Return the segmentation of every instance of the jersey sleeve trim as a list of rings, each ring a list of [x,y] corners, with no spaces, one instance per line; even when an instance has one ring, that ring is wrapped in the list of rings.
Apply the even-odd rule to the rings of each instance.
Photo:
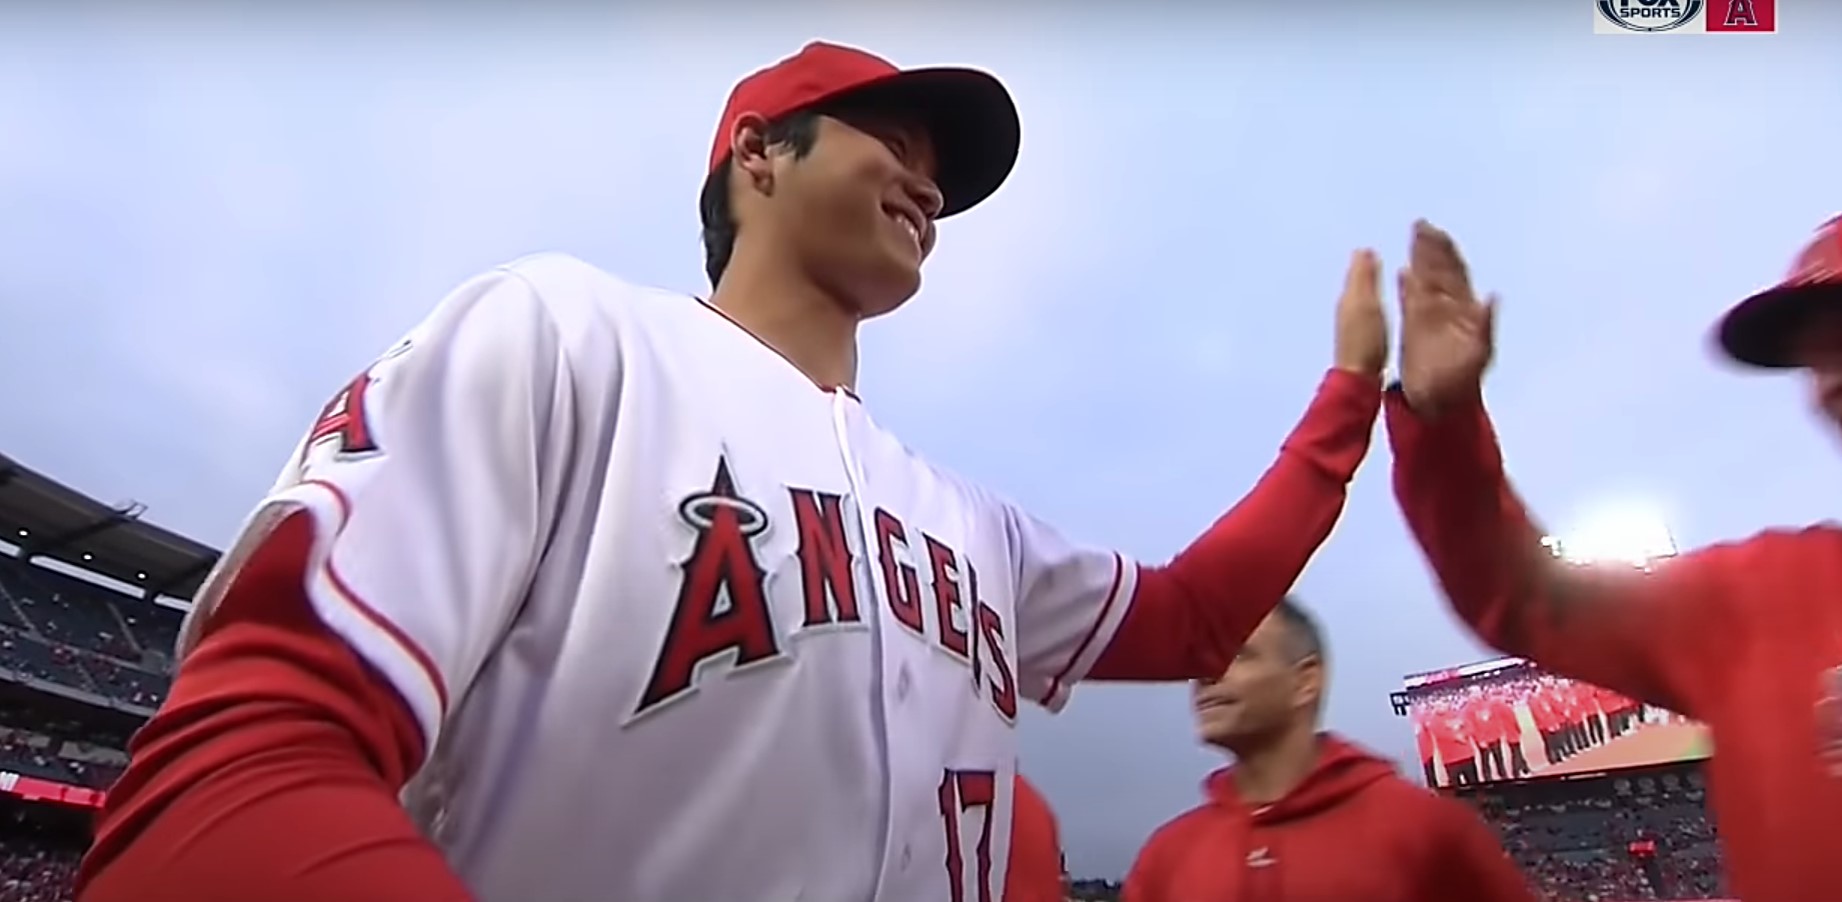
[[[1107,595],[1088,631],[1068,661],[1050,682],[1039,703],[1051,712],[1059,712],[1066,704],[1072,693],[1072,687],[1087,675],[1106,648],[1123,620],[1130,598],[1136,587],[1137,567],[1126,560],[1121,554],[1113,552],[1114,576]]]
[[[280,493],[270,503],[308,511],[314,525],[314,539],[305,576],[306,595],[317,616],[395,686],[416,718],[424,741],[424,757],[432,753],[449,705],[448,688],[430,655],[375,607],[360,596],[340,574],[332,554],[334,542],[349,518],[352,503],[338,486],[326,481],[309,479]]]

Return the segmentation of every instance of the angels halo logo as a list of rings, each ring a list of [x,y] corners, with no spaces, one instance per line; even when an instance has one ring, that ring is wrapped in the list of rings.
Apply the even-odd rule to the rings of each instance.
[[[1704,6],[1703,0],[1597,0],[1597,8],[1603,18],[1610,23],[1627,30],[1637,32],[1664,32],[1674,30],[1694,21]]]

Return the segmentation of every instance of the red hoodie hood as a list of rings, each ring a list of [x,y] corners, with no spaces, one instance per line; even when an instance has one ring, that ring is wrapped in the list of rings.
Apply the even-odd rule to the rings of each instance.
[[[1234,767],[1222,768],[1212,773],[1204,783],[1205,792],[1213,807],[1237,813],[1257,823],[1270,825],[1304,818],[1341,803],[1376,783],[1394,776],[1396,772],[1392,763],[1331,733],[1320,734],[1319,756],[1315,766],[1300,784],[1279,800],[1269,805],[1250,809],[1240,798],[1233,776]]]

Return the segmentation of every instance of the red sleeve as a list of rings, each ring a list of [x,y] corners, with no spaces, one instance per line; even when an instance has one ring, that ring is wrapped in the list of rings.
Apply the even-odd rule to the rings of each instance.
[[[96,838],[76,880],[80,902],[465,902],[472,897],[403,811],[396,794],[423,757],[419,730],[402,700],[317,621],[301,591],[311,525],[298,514],[278,527],[235,577],[201,641],[179,668],[166,704],[132,739],[128,769],[109,793],[97,825]]]
[[[1437,838],[1437,845],[1427,863],[1430,873],[1429,884],[1423,898],[1462,900],[1469,902],[1534,902],[1535,896],[1527,879],[1503,848],[1495,832],[1464,804],[1441,797],[1432,797],[1427,800],[1433,807],[1433,828],[1429,833]]]
[[[1380,402],[1380,381],[1334,369],[1324,378],[1303,418],[1282,445],[1278,458],[1249,494],[1164,567],[1140,567],[1134,595],[1118,629],[1089,674],[1090,679],[1157,681],[1212,677],[1222,673],[1253,629],[1278,604],[1337,522],[1345,502],[1347,486],[1367,452]]]
[[[1724,650],[1736,624],[1730,584],[1746,567],[1747,545],[1717,546],[1686,554],[1644,570],[1616,565],[1588,566],[1562,564],[1539,542],[1542,535],[1507,484],[1495,435],[1480,400],[1429,420],[1413,414],[1398,390],[1387,397],[1387,423],[1394,454],[1394,488],[1406,519],[1456,613],[1487,643],[1509,654],[1526,657],[1555,672],[1663,703],[1695,706],[1719,680],[1719,669],[1708,664],[1728,658]]]

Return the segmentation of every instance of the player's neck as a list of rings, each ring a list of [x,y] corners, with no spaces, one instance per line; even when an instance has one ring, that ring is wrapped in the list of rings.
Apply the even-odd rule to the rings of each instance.
[[[1284,797],[1301,783],[1316,765],[1319,752],[1319,742],[1315,724],[1306,723],[1290,728],[1262,746],[1237,752],[1233,773],[1237,792],[1245,804],[1257,806],[1271,804]]]
[[[821,386],[855,388],[857,373],[857,316],[809,279],[784,265],[772,265],[757,255],[744,254],[739,248],[709,302],[789,361],[808,377]]]

